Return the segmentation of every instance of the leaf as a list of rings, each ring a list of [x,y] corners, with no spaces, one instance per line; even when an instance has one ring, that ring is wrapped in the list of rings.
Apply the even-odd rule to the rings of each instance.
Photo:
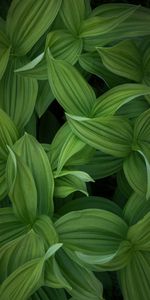
[[[65,30],[54,30],[56,31],[51,31],[47,36],[46,45],[46,49],[49,48],[52,55],[55,59],[65,60],[71,64],[74,65],[77,61],[79,57],[82,50],[82,40],[75,36],[70,33],[69,31]]]
[[[118,19],[119,15],[124,11],[125,15],[128,10],[128,9],[135,10],[135,11],[122,22],[119,23],[119,26],[117,26],[108,32],[105,32],[105,33],[98,36],[84,38],[84,47],[85,51],[95,51],[95,47],[101,47],[99,46],[109,45],[119,40],[128,39],[134,37],[139,37],[146,36],[150,34],[150,26],[149,28],[150,20],[149,9],[141,6],[134,6],[129,4],[117,3],[110,4],[106,3],[108,4],[101,5],[94,10],[91,16],[94,17],[98,17],[102,19],[107,17],[110,21],[113,15],[114,21]]]
[[[22,4],[19,0],[13,0],[10,7],[7,15],[6,26],[6,30],[9,37],[13,46],[13,50],[15,54],[20,55],[25,55],[33,46],[45,32],[49,27],[55,18],[59,10],[62,0],[40,0],[42,1],[28,0]]]
[[[86,173],[81,171],[76,171],[64,170],[58,174],[54,175],[55,179],[55,188],[54,193],[55,197],[65,198],[66,197],[70,194],[76,191],[79,191],[85,194],[86,195],[88,195],[86,184],[86,182],[93,181],[91,177]]]
[[[126,157],[130,153],[132,141],[132,127],[128,121],[120,117],[112,116],[114,117],[110,117],[86,118],[78,117],[66,114],[69,124],[74,133],[84,142],[98,150],[110,155],[121,158]]]
[[[19,130],[22,130],[23,128],[28,122],[32,115],[35,105],[37,94],[38,89],[37,82],[35,79],[30,78],[22,77],[14,72],[15,69],[23,64],[27,61],[26,58],[12,58],[9,62],[7,69],[1,81],[0,82],[0,92],[1,96],[0,103],[1,108],[9,115],[17,126]],[[15,104],[15,108],[14,110],[14,106]]]
[[[144,299],[142,300],[147,300],[149,296],[150,292],[150,286],[149,282],[150,274],[150,256],[149,252],[143,252],[137,251],[134,255],[134,256],[129,265],[125,268],[119,272],[119,276],[122,293],[125,300],[132,300],[134,299],[139,300]]]
[[[9,158],[10,164],[8,161],[7,168],[7,178],[9,193],[13,206],[14,211],[17,216],[23,223],[30,224],[32,225],[35,220],[37,213],[37,192],[34,180],[32,174],[27,166],[20,157],[16,154],[10,149],[10,160]]]
[[[83,0],[75,1],[77,0],[72,0],[68,1],[62,1],[60,12],[59,12],[63,22],[68,30],[74,35],[78,34],[80,27],[81,23],[84,18],[86,7],[85,1]]]
[[[54,96],[50,88],[48,81],[39,81],[38,84],[39,89],[38,90],[38,94],[35,107],[37,113],[39,118],[43,115],[48,108],[49,105],[53,102],[54,98]]]
[[[74,297],[80,300],[88,300],[86,299],[95,300],[103,300],[102,293],[103,293],[103,289],[101,283],[96,278],[93,273],[82,267],[74,261],[61,249],[61,251],[57,252],[56,257],[59,267],[64,277],[70,285],[72,288],[72,290],[68,290],[69,294]]]
[[[111,212],[100,209],[86,209],[84,210],[71,212],[63,216],[56,221],[55,226],[60,238],[60,241],[64,244],[65,249],[69,249],[73,251],[80,252],[84,255],[88,255],[93,257],[93,259],[98,256],[99,265],[103,265],[103,263],[108,262],[115,256],[120,244],[126,237],[127,232],[128,228],[125,222],[117,215]],[[105,255],[105,262],[103,262],[103,258]]]
[[[124,85],[117,86],[106,92],[101,96],[97,98],[97,102],[95,102],[95,104],[93,108],[93,116],[95,117],[106,116],[115,114],[116,111],[125,104],[129,102],[135,98],[140,96],[145,95],[150,93],[150,88],[145,85],[139,84],[122,84]]]
[[[48,216],[44,215],[42,215],[38,217],[33,225],[33,228],[36,233],[40,236],[41,240],[43,240],[45,247],[46,250],[48,250],[48,248],[54,244],[57,244],[58,242],[58,235],[55,229],[51,220]]]
[[[94,180],[97,179],[105,178],[106,177],[116,173],[122,168],[123,160],[122,158],[115,157],[108,154],[104,153],[100,151],[96,151],[94,156],[90,159],[90,161],[85,164],[78,167],[78,169],[88,173]]]
[[[13,240],[1,247],[0,265],[1,269],[1,282],[2,282],[13,272],[20,266],[29,261],[32,259],[38,258],[40,256],[44,255],[44,247],[42,239],[36,234],[33,232],[32,228],[29,232],[14,240]]]
[[[121,208],[114,202],[103,197],[91,196],[87,197],[83,197],[69,201],[62,206],[58,211],[57,213],[62,216],[67,213],[74,211],[85,209],[94,208],[106,210],[116,214],[122,217],[123,215]]]
[[[93,74],[104,80],[105,83],[111,88],[115,86],[120,84],[125,83],[125,79],[121,77],[114,74],[107,69],[102,62],[102,61],[98,53],[96,52],[88,52],[80,55],[79,59],[79,63],[83,69],[84,69],[88,72]]]
[[[47,58],[48,76],[49,83],[51,87],[53,93],[56,98],[65,111],[79,115],[86,115],[90,114],[93,104],[95,100],[95,94],[93,90],[87,83],[83,77],[82,77],[77,69],[67,62],[62,60],[56,60],[51,56],[50,51],[47,51],[46,58]]]
[[[137,7],[135,5],[133,8],[133,6],[129,8],[124,12],[120,13],[115,19],[114,16],[107,18],[109,17],[105,17],[93,16],[83,21],[80,28],[80,34],[79,36],[83,38],[88,37],[92,37],[101,35],[109,32],[118,26],[131,15],[136,11]]]
[[[134,192],[128,200],[124,208],[124,217],[126,221],[127,221],[129,225],[133,225],[136,223],[146,215],[150,210],[150,204],[148,200],[147,202],[144,195],[142,196]]]
[[[150,136],[150,120],[149,122],[150,114],[150,109],[148,109],[140,115],[137,119],[135,123],[134,130],[134,145],[136,148],[136,144],[138,149],[140,144],[140,147],[146,145],[148,147]]]
[[[104,65],[107,68],[113,73],[119,75],[137,82],[141,82],[142,80],[143,75],[141,58],[138,47],[136,45],[132,40],[124,40],[126,41],[122,41],[111,47],[98,47],[97,50],[101,57]]]
[[[0,80],[1,80],[3,76],[7,66],[10,54],[10,48],[5,48],[7,49],[0,49]]]
[[[2,246],[11,241],[25,234],[30,230],[30,226],[28,226],[20,222],[18,218],[15,216],[12,208],[6,208],[6,207],[0,209],[0,246]]]
[[[42,214],[48,214],[52,215],[53,213],[53,197],[54,183],[53,176],[50,164],[47,156],[42,146],[35,138],[30,135],[26,133],[25,134],[21,139],[20,138],[14,146],[14,151],[19,155],[30,170],[34,179],[35,184],[37,192],[37,208],[39,213]]]
[[[33,294],[29,300],[44,300],[42,299],[47,300],[67,300],[65,293],[63,289],[57,289],[45,287],[42,287],[36,291],[37,292]]]
[[[44,259],[45,258],[41,257],[40,258],[34,259],[28,262],[21,266],[4,280],[2,284],[0,289],[1,295],[1,299],[3,300],[10,299],[14,300],[16,299],[20,299],[24,300],[28,298],[34,292],[43,285],[44,281],[44,269],[43,271],[44,263]]]

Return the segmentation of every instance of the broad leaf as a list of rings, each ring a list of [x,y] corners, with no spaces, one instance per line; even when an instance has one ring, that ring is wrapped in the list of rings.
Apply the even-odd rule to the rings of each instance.
[[[73,33],[74,35],[78,34],[80,27],[81,23],[84,18],[86,6],[85,1],[83,0],[75,1],[77,0],[71,0],[69,1],[62,1],[62,3],[60,11],[60,15],[67,29]]]
[[[150,88],[145,85],[139,84],[123,84],[125,85],[121,85],[117,86],[106,92],[101,96],[97,98],[97,102],[95,104],[93,108],[93,114],[95,117],[106,116],[115,114],[115,113],[120,107],[129,102],[135,98],[140,96],[149,94],[150,92]]]
[[[8,48],[4,49],[6,48],[1,49],[0,47],[0,80],[1,80],[6,69],[8,62],[10,54],[10,48]]]
[[[116,75],[122,76],[137,82],[141,82],[142,80],[143,75],[142,66],[141,56],[139,52],[139,50],[134,42],[130,40],[125,40],[111,47],[98,47],[97,50],[100,55],[105,66],[107,68],[113,73],[118,74]]]
[[[75,262],[61,249],[56,255],[56,258],[60,269],[64,277],[70,285],[72,288],[72,290],[68,290],[68,291],[71,295],[72,296],[80,300],[85,300],[89,299],[94,300],[103,300],[102,293],[103,293],[103,289],[101,283],[96,278],[93,273],[82,267]]]
[[[67,62],[62,60],[55,60],[51,55],[49,50],[47,50],[47,56],[46,54],[47,59],[48,77],[49,82],[53,93],[56,98],[59,102],[62,107],[69,113],[80,115],[88,115],[91,113],[91,109],[96,98],[93,90],[81,75],[77,69]]]
[[[8,163],[7,164],[7,178],[9,194],[10,197],[12,202],[14,211],[18,218],[24,223],[30,224],[32,225],[35,220],[37,213],[37,192],[34,180],[29,168],[28,167],[20,157],[12,151],[10,149],[10,154]]]
[[[14,149],[17,154],[21,157],[24,162],[26,163],[30,170],[34,179],[35,184],[37,192],[37,204],[38,212],[44,214],[48,214],[52,215],[53,213],[53,197],[54,183],[53,176],[50,164],[47,156],[43,148],[40,144],[35,138],[28,134],[26,134],[14,145]]]
[[[39,117],[39,118],[44,114],[48,107],[53,101],[54,100],[54,96],[50,88],[48,81],[39,81],[38,86],[38,94],[35,107],[37,113]]]
[[[20,130],[24,129],[23,128],[28,122],[33,112],[36,100],[38,88],[36,80],[31,78],[22,77],[18,74],[14,73],[14,70],[19,67],[26,62],[27,62],[27,58],[12,58],[9,63],[7,67],[6,71],[1,81],[0,82],[0,92],[1,96],[0,103],[0,107],[9,115]],[[15,108],[14,110],[14,106],[15,104]]]
[[[47,300],[67,300],[65,293],[63,289],[57,289],[45,287],[41,287],[41,288],[29,298],[29,300],[44,300],[42,299]]]
[[[10,39],[13,46],[13,50],[15,54],[20,55],[24,55],[28,52],[44,33],[49,27],[55,18],[59,10],[62,0],[43,0],[39,1],[33,0],[27,0],[23,3],[18,0],[13,0],[9,9],[7,17],[6,26],[7,33]]]
[[[67,118],[70,126],[74,133],[84,142],[88,144],[96,149],[101,151],[107,154],[122,158],[128,156],[131,150],[132,138],[132,127],[128,121],[120,117],[108,117],[88,118],[73,116],[67,114]]]

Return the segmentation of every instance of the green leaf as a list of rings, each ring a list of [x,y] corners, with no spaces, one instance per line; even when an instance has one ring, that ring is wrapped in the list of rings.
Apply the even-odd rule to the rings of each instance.
[[[26,234],[21,236],[16,239],[9,242],[2,247],[1,248],[0,264],[1,272],[1,277],[0,275],[1,282],[4,280],[13,272],[20,266],[32,259],[38,258],[40,256],[44,255],[44,247],[42,239],[36,234],[35,234],[33,230],[32,229]]]
[[[137,119],[135,123],[134,130],[134,146],[138,148],[145,145],[148,147],[150,139],[150,109],[148,109],[140,115]]]
[[[88,195],[86,184],[86,182],[93,181],[93,179],[86,173],[81,171],[63,170],[57,176],[57,172],[55,176],[54,174],[55,180],[55,188],[54,193],[55,197],[61,198],[65,198],[66,197],[70,194],[76,191],[79,191],[85,194],[86,195]]]
[[[37,218],[35,223],[33,224],[33,228],[35,232],[39,235],[40,235],[41,240],[43,240],[45,247],[46,250],[48,250],[48,249],[51,245],[59,243],[58,242],[58,235],[55,229],[51,220],[48,216],[44,215],[42,215]]]
[[[77,69],[67,62],[62,60],[55,60],[51,55],[49,51],[47,51],[47,55],[48,79],[53,93],[56,98],[59,102],[62,107],[69,113],[73,113],[79,115],[88,115],[91,113],[91,109],[96,98],[93,90],[81,75]]]
[[[12,208],[6,208],[6,207],[0,209],[0,246],[2,246],[11,241],[25,234],[30,230],[30,226],[26,226],[25,224],[21,223],[19,219],[15,216]]]
[[[64,244],[60,243],[58,243],[53,245],[47,250],[47,251],[45,255],[45,260],[49,259],[49,258],[55,254],[62,246]]]
[[[23,3],[18,0],[13,0],[9,9],[7,17],[6,26],[6,30],[9,37],[11,41],[13,48],[13,52],[18,55],[25,55],[33,46],[46,31],[55,18],[59,10],[62,0],[41,0],[40,2],[35,0],[27,0]]]
[[[84,53],[80,55],[79,59],[79,63],[83,69],[84,69],[88,72],[97,76],[103,80],[110,88],[120,84],[125,83],[125,79],[121,77],[114,74],[107,69],[102,62],[102,61],[98,53],[96,52],[87,52],[89,53]]]
[[[7,192],[6,173],[5,175],[6,167],[6,163],[8,156],[8,150],[7,145],[12,146],[16,141],[19,137],[19,135],[18,131],[16,127],[12,121],[9,117],[4,111],[0,109],[0,200],[4,198],[6,196]]]
[[[34,180],[29,168],[28,167],[20,157],[11,150],[10,151],[10,157],[7,166],[7,178],[9,193],[13,206],[14,211],[17,216],[23,223],[32,224],[33,224],[37,214],[37,192]]]
[[[146,199],[144,195],[142,196],[134,192],[128,200],[124,208],[124,217],[126,221],[127,221],[129,225],[132,225],[136,223],[146,215],[150,210],[150,202],[148,201],[146,201]]]
[[[69,294],[72,294],[70,295],[76,298],[74,299],[85,300],[89,299],[92,300],[103,300],[102,293],[103,293],[103,289],[101,283],[96,278],[93,273],[82,267],[74,261],[61,249],[56,255],[56,259],[58,263],[60,269],[64,277],[70,285],[72,288],[72,290],[68,290]]]
[[[55,222],[55,226],[58,233],[61,241],[66,249],[69,249],[78,253],[85,255],[91,256],[93,259],[98,257],[98,261],[99,265],[103,265],[103,264],[112,260],[119,248],[121,243],[126,237],[128,227],[124,221],[117,215],[111,212],[100,209],[86,209],[84,210],[71,212],[63,216]]]
[[[150,88],[145,85],[139,84],[124,84],[115,87],[106,92],[101,96],[97,98],[97,102],[95,104],[93,108],[93,113],[94,117],[106,116],[115,114],[118,109],[135,98],[140,96],[149,94],[150,92]]]
[[[82,41],[80,38],[76,37],[66,30],[54,30],[56,31],[51,31],[47,36],[46,45],[46,49],[49,48],[52,55],[55,59],[65,60],[70,63],[74,65],[77,61],[79,57],[82,50]]]
[[[9,63],[7,67],[7,69],[1,81],[0,82],[0,92],[1,96],[0,103],[1,108],[9,115],[20,130],[24,129],[23,128],[28,122],[32,115],[34,108],[37,95],[38,88],[36,80],[31,78],[22,77],[14,72],[15,69],[25,63],[28,60],[25,58],[12,58]],[[14,106],[15,104],[15,108],[14,110]]]
[[[116,41],[130,38],[135,37],[146,36],[150,34],[150,20],[149,9],[141,6],[134,6],[129,4],[117,3],[110,4],[106,3],[108,4],[101,5],[94,10],[91,16],[93,17],[106,18],[110,21],[113,15],[114,20],[117,20],[120,14],[124,11],[125,15],[128,10],[129,9],[134,10],[134,13],[133,13],[117,26],[108,32],[105,32],[105,33],[95,37],[89,37],[84,39],[84,47],[85,51],[95,51],[95,47],[99,47],[101,46],[108,45],[115,42]]]
[[[135,121],[138,116],[139,118],[139,115],[148,109],[149,109],[149,105],[145,98],[143,97],[139,97],[132,100],[132,101],[127,103],[119,108],[119,109],[116,113],[117,115],[125,117],[130,119],[134,121]],[[146,95],[145,97],[147,97]]]
[[[141,82],[142,80],[143,74],[141,58],[138,47],[136,45],[133,40],[125,40],[111,47],[98,47],[97,50],[101,57],[102,61],[106,68],[108,68],[111,72],[137,82]]]
[[[100,151],[96,151],[94,156],[90,159],[90,161],[85,164],[78,167],[78,169],[88,173],[94,180],[104,178],[118,172],[122,167],[123,161],[123,159],[121,158],[115,157],[108,154],[104,153]]]
[[[57,213],[63,216],[63,215],[72,211],[83,210],[81,209],[97,208],[109,211],[118,215],[122,218],[123,214],[121,208],[115,203],[114,202],[103,197],[91,196],[87,197],[81,197],[83,198],[74,199],[71,201],[69,201],[61,207]]]
[[[53,102],[54,98],[54,96],[52,92],[49,84],[48,81],[39,81],[38,84],[38,94],[35,107],[37,113],[39,118],[43,115],[48,108],[49,105]]]
[[[80,29],[80,34],[79,36],[83,38],[88,37],[93,37],[98,36],[111,31],[118,26],[125,20],[133,14],[137,8],[136,6],[133,6],[129,8],[124,12],[120,13],[121,14],[114,18],[114,16],[107,18],[109,17],[105,17],[93,16],[88,18],[82,22]]]
[[[42,287],[31,296],[32,297],[28,299],[31,300],[44,300],[42,299],[47,300],[67,300],[65,293],[63,289],[57,289],[45,287]]]
[[[132,127],[128,121],[120,117],[112,116],[114,117],[109,117],[87,118],[79,117],[66,114],[70,126],[74,133],[84,142],[88,144],[96,149],[113,156],[122,158],[128,156],[131,150],[132,139]]]
[[[125,268],[119,272],[119,276],[122,293],[125,300],[134,300],[132,299],[141,300],[147,300],[149,296],[150,292],[150,286],[149,282],[150,274],[150,253],[145,251],[146,252],[142,252],[138,251],[134,254],[134,256],[129,265]]]
[[[2,284],[0,288],[1,298],[3,300],[10,299],[14,300],[16,299],[20,299],[24,300],[28,298],[34,292],[43,285],[44,281],[44,268],[43,270],[44,264],[44,259],[45,258],[41,257],[40,258],[34,259],[17,268],[17,270],[12,273],[7,278]]]
[[[22,159],[27,165],[31,172],[34,179],[35,184],[37,192],[37,208],[39,213],[42,214],[48,214],[52,215],[53,213],[53,197],[54,183],[53,176],[50,163],[49,162],[47,155],[44,150],[42,146],[35,138],[30,135],[26,133],[25,134],[20,140],[16,141],[18,142],[14,145],[14,150]]]
[[[78,34],[82,20],[84,19],[86,7],[85,1],[83,0],[75,1],[77,0],[71,0],[69,1],[62,1],[62,3],[60,11],[60,15],[67,29],[72,32],[73,36],[74,35]]]
[[[7,66],[10,54],[10,48],[5,48],[7,49],[0,49],[0,80],[1,80],[3,76]]]

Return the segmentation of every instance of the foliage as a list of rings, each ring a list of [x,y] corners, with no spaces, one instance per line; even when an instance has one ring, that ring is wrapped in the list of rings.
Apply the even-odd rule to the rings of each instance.
[[[0,18],[0,201],[0,300],[68,300],[92,300],[113,299],[113,289],[120,289],[124,300],[147,300],[150,294],[150,106],[150,9],[126,3],[100,4],[93,10],[89,0],[11,0],[6,2]],[[101,190],[95,187],[104,180],[108,188],[109,179],[113,184],[113,196],[107,192],[104,198]],[[94,85],[94,78],[98,84]]]

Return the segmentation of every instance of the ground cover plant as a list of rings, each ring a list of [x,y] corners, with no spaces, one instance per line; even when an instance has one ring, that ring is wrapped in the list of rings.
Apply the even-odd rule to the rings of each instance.
[[[14,0],[1,2],[0,7],[0,300],[101,300],[105,299],[148,300],[150,293],[150,11],[148,1],[144,2],[145,7],[123,1],[119,3],[102,3],[105,1],[73,0]]]

